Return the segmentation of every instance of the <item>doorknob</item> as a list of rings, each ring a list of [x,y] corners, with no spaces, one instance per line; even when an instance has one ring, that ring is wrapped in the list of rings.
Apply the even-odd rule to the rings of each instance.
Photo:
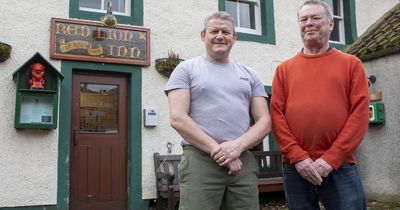
[[[75,128],[73,130],[74,134],[73,132],[73,138],[74,146],[77,146],[78,142],[78,130],[79,129]]]

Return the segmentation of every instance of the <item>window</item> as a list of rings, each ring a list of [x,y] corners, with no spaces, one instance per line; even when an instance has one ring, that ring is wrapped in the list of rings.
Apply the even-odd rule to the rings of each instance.
[[[108,2],[111,1],[113,13],[116,17],[118,21],[118,23],[122,24],[139,25],[137,26],[143,25],[143,0],[70,0],[69,18],[75,18],[82,19],[99,21],[101,17],[105,15],[107,11]]]
[[[343,49],[347,45],[352,44],[357,38],[356,26],[355,9],[355,0],[325,0],[331,7],[333,11],[334,27],[330,37],[330,45],[338,49]]]
[[[102,13],[106,13],[109,0],[79,0],[79,10],[86,11],[98,12]],[[130,14],[130,0],[124,1],[126,0],[110,0],[113,13],[112,14],[129,16]]]
[[[235,19],[236,29],[237,32],[241,32],[261,35],[261,24],[260,5],[259,0],[226,0],[226,11]]]
[[[264,43],[275,44],[274,13],[273,0],[219,0],[218,2],[219,10],[228,12],[235,20],[236,24],[236,30],[238,33],[237,39],[243,41],[248,41]]]
[[[330,41],[334,43],[346,44],[345,43],[344,25],[343,8],[342,1],[340,0],[327,0],[326,2],[330,5],[333,11],[333,13],[334,27],[330,37]]]

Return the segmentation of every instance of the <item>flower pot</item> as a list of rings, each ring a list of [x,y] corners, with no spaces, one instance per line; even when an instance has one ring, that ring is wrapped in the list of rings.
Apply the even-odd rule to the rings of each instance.
[[[177,65],[184,60],[177,58],[161,58],[155,60],[156,66],[156,70],[161,74],[164,76],[169,77]]]
[[[1,42],[0,43],[0,63],[3,62],[9,58],[10,56],[11,51],[12,47],[9,45],[5,43]]]

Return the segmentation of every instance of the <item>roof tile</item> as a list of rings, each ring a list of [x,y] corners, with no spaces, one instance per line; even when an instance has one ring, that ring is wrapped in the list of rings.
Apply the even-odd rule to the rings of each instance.
[[[398,53],[400,52],[400,3],[399,3],[391,9],[391,10],[384,14],[381,18],[368,28],[366,32],[361,35],[353,44],[347,47],[344,51],[351,54],[355,55],[364,61],[373,59],[391,54]]]

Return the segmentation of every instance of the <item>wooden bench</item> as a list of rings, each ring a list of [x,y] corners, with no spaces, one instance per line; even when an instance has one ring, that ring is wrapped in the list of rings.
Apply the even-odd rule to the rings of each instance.
[[[257,162],[259,167],[258,180],[258,188],[259,192],[270,192],[283,191],[282,166],[281,168],[281,152],[277,151],[252,151],[253,154]]]
[[[182,155],[161,155],[158,153],[153,153],[156,179],[157,195],[156,201],[157,203],[157,210],[173,210],[177,209],[180,195],[179,186],[179,173],[178,166]],[[259,192],[266,192],[283,191],[283,184],[281,168],[281,153],[277,151],[256,151],[252,152],[259,166],[258,183],[258,188]]]
[[[179,182],[179,173],[178,166],[182,155],[161,155],[158,153],[153,153],[154,160],[155,174],[156,178],[157,196],[156,203],[157,201],[157,210],[175,210],[180,197]]]

